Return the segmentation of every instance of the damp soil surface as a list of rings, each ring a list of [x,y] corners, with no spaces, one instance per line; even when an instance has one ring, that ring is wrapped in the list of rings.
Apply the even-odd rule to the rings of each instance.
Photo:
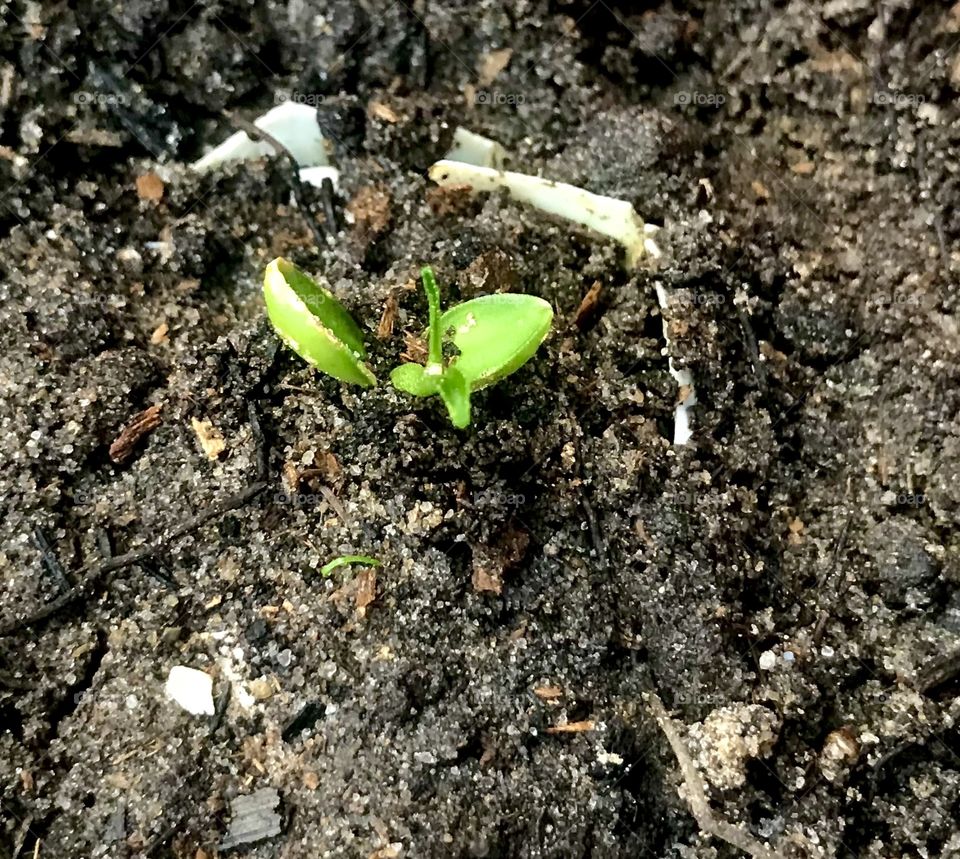
[[[783,857],[960,856],[960,536],[960,316],[958,312],[960,9],[919,0],[764,3],[479,2],[20,2],[0,7],[0,804],[0,856],[215,858],[241,810],[277,791],[261,818],[267,838],[233,848],[246,857],[735,857],[740,851],[700,828],[682,790],[680,765],[651,711],[650,692],[663,699],[701,775],[713,815]],[[432,263],[447,302],[508,289],[542,296],[555,307],[555,328],[532,362],[474,399],[474,426],[455,431],[436,400],[410,400],[385,382],[391,366],[418,352],[425,308],[416,273]],[[629,273],[615,244],[496,195],[439,192],[424,175],[460,125],[502,141],[515,168],[629,200],[659,232],[662,256]],[[278,342],[265,320],[259,282],[267,262],[281,254],[331,286],[367,333],[378,388],[348,388],[314,372]],[[282,157],[195,174],[188,163],[284,97],[313,105],[342,176],[335,195],[297,188]],[[164,694],[168,671],[179,664],[211,674],[216,713],[192,717]],[[667,367],[664,315],[674,362],[693,373],[697,398],[690,444],[672,445],[677,386]],[[319,569],[341,554],[374,555],[381,567]]]

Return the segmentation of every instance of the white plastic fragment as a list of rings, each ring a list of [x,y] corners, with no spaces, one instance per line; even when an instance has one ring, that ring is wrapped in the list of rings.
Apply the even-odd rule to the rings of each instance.
[[[616,240],[625,247],[627,268],[633,268],[644,255],[661,256],[653,237],[658,228],[645,224],[629,202],[596,194],[575,186],[521,173],[500,170],[452,160],[444,159],[431,166],[428,172],[430,178],[442,186],[468,186],[476,192],[489,192],[503,187],[514,199],[528,203],[545,212],[565,218]]]
[[[291,153],[300,167],[329,166],[329,161],[325,144],[318,122],[315,108],[295,101],[287,101],[256,119],[254,125],[271,135]],[[273,145],[265,141],[254,141],[244,132],[240,130],[191,165],[194,170],[204,172],[226,162],[242,160],[253,160],[277,153]]]
[[[502,170],[507,152],[499,142],[458,126],[454,132],[452,146],[445,155],[444,160],[450,160],[498,170]]]
[[[205,672],[185,666],[178,665],[171,668],[166,683],[165,691],[167,696],[192,715],[213,715],[215,710],[212,692],[212,677]]]

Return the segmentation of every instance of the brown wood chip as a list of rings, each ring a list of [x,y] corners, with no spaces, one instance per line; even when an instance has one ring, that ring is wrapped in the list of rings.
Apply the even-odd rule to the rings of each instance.
[[[572,722],[547,728],[545,732],[549,734],[578,733],[592,731],[595,727],[595,723],[591,720],[584,720],[582,721]]]
[[[313,481],[318,478],[331,485],[336,485],[342,477],[342,468],[336,456],[331,451],[324,451],[315,456],[313,466],[299,470],[297,478],[297,485],[302,481]]]
[[[394,110],[384,103],[376,101],[371,101],[368,106],[368,115],[381,119],[390,123],[395,123],[399,121],[399,117]]]
[[[138,442],[161,423],[160,406],[154,404],[136,415],[132,419],[121,431],[109,448],[109,456],[114,463],[121,464],[130,458]]]
[[[602,284],[598,279],[592,285],[582,300],[576,312],[574,320],[574,324],[582,330],[587,326],[592,319],[597,309],[602,289]]]
[[[150,340],[151,344],[156,345],[166,341],[169,330],[169,325],[165,322],[161,322],[152,333]]]
[[[759,201],[764,201],[770,198],[770,191],[763,183],[758,180],[753,180],[751,183],[751,188],[754,194]]]
[[[513,52],[512,48],[504,48],[483,55],[477,65],[477,70],[480,86],[489,86],[510,62]]]
[[[357,575],[357,587],[355,597],[355,604],[357,609],[361,616],[365,615],[367,607],[376,599],[377,576],[375,568],[364,568]]]
[[[191,420],[192,427],[207,458],[215,461],[227,447],[221,431],[208,420],[199,420],[194,416]]]
[[[523,530],[511,524],[489,545],[479,544],[473,547],[472,582],[475,592],[491,592],[499,595],[502,590],[503,578],[504,574],[521,562],[529,545],[529,535]]]
[[[481,566],[475,563],[473,568],[472,577],[472,582],[475,592],[490,592],[499,595],[502,591],[502,581],[499,569]]]

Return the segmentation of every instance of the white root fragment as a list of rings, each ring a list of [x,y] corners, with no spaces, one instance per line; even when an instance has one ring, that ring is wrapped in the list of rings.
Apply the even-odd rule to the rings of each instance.
[[[503,146],[498,142],[458,126],[454,132],[452,145],[445,155],[444,159],[502,171],[507,153]]]
[[[657,282],[655,287],[659,305],[661,309],[662,329],[668,355],[668,365],[669,371],[677,383],[679,388],[688,392],[675,409],[674,445],[686,445],[692,436],[689,413],[696,402],[696,396],[691,373],[685,369],[678,369],[669,353],[671,341],[669,335],[669,322],[663,313],[669,305],[669,294],[666,289],[661,283]]]
[[[326,146],[317,121],[316,109],[305,104],[287,101],[255,119],[254,125],[273,137],[289,151],[300,167],[330,166]],[[242,160],[255,160],[263,157],[277,154],[274,146],[263,140],[253,141],[244,131],[239,131],[192,164],[192,169],[203,172],[227,162]]]
[[[516,200],[530,204],[547,213],[565,218],[614,239],[622,244],[626,250],[626,265],[632,269],[644,255],[658,257],[660,252],[652,238],[657,228],[642,221],[629,202],[596,194],[575,186],[521,173],[500,170],[452,160],[444,159],[431,166],[428,172],[430,178],[442,186],[468,186],[476,192],[490,192],[502,187]]]
[[[683,784],[680,794],[686,800],[697,823],[704,833],[722,840],[756,859],[784,859],[780,853],[767,847],[741,828],[717,817],[709,805],[705,783],[693,760],[677,725],[667,712],[659,696],[652,692],[646,692],[644,698],[665,735],[678,762],[683,779]]]

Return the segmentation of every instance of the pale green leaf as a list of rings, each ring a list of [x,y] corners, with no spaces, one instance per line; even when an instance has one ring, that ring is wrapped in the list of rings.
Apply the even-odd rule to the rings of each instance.
[[[470,397],[470,387],[465,377],[456,367],[450,366],[445,369],[439,381],[439,394],[446,406],[452,423],[458,428],[466,428],[470,423],[471,416]]]
[[[268,315],[275,329],[286,344],[302,358],[317,369],[343,381],[368,387],[376,384],[375,378],[363,362],[366,357],[362,332],[348,312],[330,291],[324,288],[285,259],[277,258],[267,266],[264,281],[264,294]]]
[[[477,390],[501,379],[518,369],[531,358],[550,330],[553,314],[550,304],[539,297],[517,294],[493,294],[467,301],[448,310],[441,316],[440,324],[444,332],[460,351],[454,365],[469,383],[472,390]]]
[[[397,366],[390,374],[391,383],[399,390],[417,397],[423,397],[435,395],[438,391],[439,373],[429,374],[423,365],[412,363]]]

